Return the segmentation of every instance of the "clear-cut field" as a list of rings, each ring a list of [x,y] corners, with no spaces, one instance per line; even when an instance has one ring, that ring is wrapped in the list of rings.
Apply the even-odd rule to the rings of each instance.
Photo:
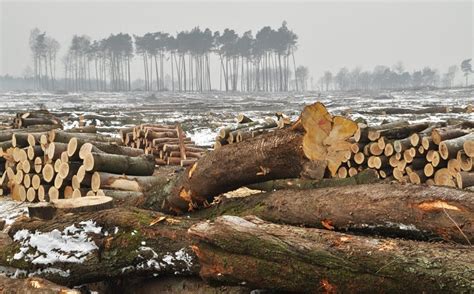
[[[111,131],[120,126],[142,123],[181,123],[184,129],[198,145],[211,146],[219,127],[234,123],[238,113],[243,113],[254,119],[262,119],[266,117],[273,117],[275,112],[280,111],[294,119],[298,116],[304,105],[318,101],[324,102],[331,113],[338,114],[344,113],[354,119],[362,117],[370,124],[380,123],[384,120],[390,121],[403,118],[411,122],[430,121],[434,122],[452,118],[474,120],[474,113],[403,114],[387,115],[371,112],[371,110],[383,108],[401,108],[418,109],[435,106],[462,107],[474,104],[474,92],[472,88],[459,88],[461,89],[411,90],[373,93],[361,92],[339,92],[321,93],[311,92],[303,94],[285,93],[224,93],[220,92],[202,93],[156,93],[152,95],[143,92],[115,93],[101,92],[58,94],[28,92],[8,92],[0,93],[0,117],[4,122],[10,119],[14,113],[43,107],[54,112],[70,114],[65,124],[66,128],[76,126],[79,114],[98,114],[111,117],[106,121],[94,121],[97,125],[105,128],[110,127]]]

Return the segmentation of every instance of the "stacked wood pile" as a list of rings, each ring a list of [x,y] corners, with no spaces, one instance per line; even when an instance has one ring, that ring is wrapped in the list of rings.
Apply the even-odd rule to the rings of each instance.
[[[474,241],[474,193],[446,187],[392,183],[379,183],[338,186],[339,178],[323,179],[339,169],[352,145],[351,139],[359,127],[349,119],[330,115],[321,103],[306,107],[298,121],[289,128],[278,130],[223,147],[206,154],[183,172],[172,176],[158,176],[152,193],[146,193],[147,203],[164,203],[159,207],[149,204],[146,208],[156,208],[159,212],[128,207],[119,207],[90,212],[59,214],[52,219],[22,218],[12,225],[8,234],[11,242],[0,242],[0,265],[14,273],[18,268],[36,276],[46,277],[56,283],[70,286],[99,281],[119,280],[121,285],[127,285],[123,278],[143,277],[160,279],[164,276],[198,276],[211,284],[236,285],[279,292],[373,293],[382,290],[388,293],[422,292],[431,293],[471,293],[474,279],[472,245]],[[288,185],[281,190],[244,197],[227,198],[217,197],[223,193],[252,184],[283,180],[304,183],[324,183],[325,189],[315,189],[318,185],[300,186],[296,189]],[[28,242],[32,233],[38,236],[56,237],[60,240],[86,240],[87,251],[73,252],[81,262],[64,262],[71,255],[66,249],[56,250],[56,242],[47,245]],[[37,262],[36,256],[54,251],[47,263]],[[359,178],[364,174],[377,172],[369,168],[350,179]]]
[[[38,110],[34,111],[28,112],[23,112],[17,113],[12,124],[13,128],[17,129],[22,128],[39,128],[37,127],[47,128],[51,129],[62,128],[62,124],[61,120],[47,110]]]
[[[120,136],[124,145],[134,148],[141,149],[147,154],[154,155],[156,165],[180,165],[184,167],[193,164],[203,155],[206,150],[197,146],[188,136],[187,138],[180,125],[174,125],[143,124],[132,127],[120,129]]]
[[[0,143],[0,151],[1,161],[0,168],[3,172],[0,182],[2,186],[2,194],[10,194],[14,200],[34,202],[41,201],[53,201],[64,198],[75,198],[85,196],[113,194],[115,190],[136,191],[143,191],[155,178],[150,176],[154,173],[155,164],[152,156],[144,154],[143,150],[123,146],[120,139],[95,133],[88,133],[89,129],[75,129],[67,131],[57,130],[49,130],[46,130],[32,132],[28,129],[13,129],[0,132],[0,136],[4,141]]]
[[[374,126],[360,125],[353,138],[353,143],[342,165],[338,168],[336,176],[343,178],[354,175],[368,167],[378,171],[380,178],[392,178],[401,182],[408,182],[416,184],[425,183],[432,185],[441,185],[462,188],[466,188],[474,185],[473,159],[474,155],[474,123],[468,121],[452,125],[446,125],[446,123],[420,123],[410,124],[406,121],[395,121],[395,122]]]
[[[251,138],[289,126],[291,123],[290,119],[281,112],[277,112],[275,115],[276,119],[268,117],[261,121],[255,121],[243,114],[239,114],[236,118],[237,125],[227,126],[219,130],[216,140],[214,144],[214,149],[218,149],[224,145],[236,143],[240,142],[246,139]]]

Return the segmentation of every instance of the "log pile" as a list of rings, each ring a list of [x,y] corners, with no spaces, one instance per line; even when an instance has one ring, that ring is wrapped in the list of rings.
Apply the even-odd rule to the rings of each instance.
[[[10,194],[14,200],[31,202],[46,201],[56,201],[60,199],[76,198],[84,196],[103,196],[107,194],[113,194],[115,190],[142,191],[156,179],[150,175],[154,174],[155,165],[152,155],[145,155],[143,150],[122,146],[120,139],[95,133],[81,132],[79,128],[71,131],[54,130],[39,132],[27,132],[29,129],[17,129],[0,132],[0,137],[4,139],[0,144],[1,169],[3,173],[0,179],[2,195]]]
[[[149,176],[155,166],[153,159],[144,150],[121,146],[121,142],[95,134],[82,134],[59,131],[49,132],[44,153],[53,158],[64,141],[68,163],[78,162],[86,175],[81,183],[99,189],[146,190],[147,208],[158,208],[148,203],[161,203],[160,212],[125,206],[111,208],[110,201],[101,203],[101,197],[93,197],[103,210],[82,211],[69,207],[73,199],[64,199],[62,208],[68,212],[37,218],[42,213],[38,207],[31,210],[30,218],[22,217],[10,226],[6,241],[0,242],[0,266],[11,276],[19,273],[47,278],[60,285],[73,286],[100,281],[121,281],[124,286],[127,279],[186,275],[201,278],[210,284],[237,285],[274,292],[387,293],[421,292],[432,293],[471,293],[474,286],[474,256],[471,251],[474,240],[474,193],[448,187],[372,182],[382,169],[362,163],[357,173],[346,179],[339,172],[348,162],[352,162],[354,145],[382,155],[386,148],[378,146],[380,138],[393,145],[394,150],[409,144],[416,134],[421,142],[416,147],[423,147],[423,139],[430,143],[425,151],[437,151],[441,161],[462,153],[463,158],[472,158],[471,128],[468,123],[453,127],[400,123],[364,129],[345,117],[330,115],[321,103],[306,106],[299,120],[290,127],[276,130],[233,144],[229,144],[204,155],[182,172],[169,177],[161,175]],[[226,198],[219,195],[231,190],[263,183],[268,183],[267,192],[245,197]],[[414,158],[409,163],[413,174],[417,171],[414,164],[417,158],[428,159],[407,153]],[[41,137],[38,144],[26,147],[41,150]],[[403,155],[410,148],[392,152]],[[38,244],[38,240],[52,240],[47,244]],[[127,292],[122,288],[114,288],[115,292]],[[21,153],[21,147],[11,147]]]
[[[205,153],[206,149],[199,147],[189,138],[187,138],[180,125],[170,126],[172,125],[142,124],[134,127],[124,128],[120,130],[120,136],[124,145],[134,148],[141,149],[147,154],[151,154],[154,156],[156,165],[180,165],[184,167],[191,165],[199,159]]]
[[[45,128],[46,127],[50,129],[62,128],[62,124],[61,120],[47,110],[40,109],[42,110],[38,110],[27,112],[23,112],[17,113],[11,126],[16,129],[23,128],[34,128],[41,127]]]
[[[275,115],[276,119],[268,117],[261,121],[255,121],[243,114],[239,114],[236,118],[237,124],[224,127],[220,129],[216,138],[214,145],[214,150],[226,145],[240,142],[246,139],[256,137],[263,134],[287,127],[291,124],[290,119],[281,112],[277,112]]]
[[[405,121],[395,121],[395,122],[374,126],[359,126],[353,138],[354,143],[350,146],[351,155],[338,170],[337,176],[342,177],[352,176],[367,168],[371,168],[378,171],[380,178],[387,178],[396,180],[400,182],[409,182],[415,184],[426,183],[430,185],[439,185],[455,187],[463,189],[474,185],[473,159],[474,155],[474,124],[470,122],[465,122],[454,125],[422,123],[409,124]]]

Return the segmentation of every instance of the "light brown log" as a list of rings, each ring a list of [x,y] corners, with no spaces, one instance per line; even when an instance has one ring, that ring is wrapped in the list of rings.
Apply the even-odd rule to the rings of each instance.
[[[427,178],[427,176],[425,175],[423,170],[413,170],[412,172],[408,174],[409,176],[410,182],[413,184],[420,184],[425,182]]]
[[[22,182],[25,187],[25,188],[29,188],[31,185],[31,176],[29,174],[25,174]]]
[[[447,167],[448,171],[453,177],[457,175],[461,170],[461,166],[459,161],[457,159],[453,158],[454,159],[449,159],[447,163]]]
[[[425,136],[424,138],[423,136],[421,143],[424,149],[426,150],[430,150],[437,149],[436,143],[435,145],[431,137]]]
[[[420,135],[416,133],[413,133],[409,138],[412,146],[415,147],[417,147],[421,142]]]
[[[37,200],[36,195],[36,191],[33,187],[29,187],[27,190],[27,192],[26,197],[28,202],[35,202]]]
[[[237,116],[237,121],[239,124],[243,124],[248,123],[253,121],[253,120],[241,113]]]
[[[348,171],[346,167],[342,166],[338,168],[337,176],[340,178],[346,178],[348,175]]]
[[[397,156],[394,155],[390,156],[389,161],[389,165],[394,168],[398,166],[398,162],[399,160],[395,157]]]
[[[53,142],[49,143],[45,152],[45,153],[48,158],[49,159],[53,161],[61,158],[61,154],[66,151],[67,151],[68,147],[68,144],[56,142]]]
[[[53,165],[48,163],[49,164],[45,164],[42,170],[43,179],[48,183],[50,183],[53,179],[55,174]]]
[[[459,151],[456,158],[458,161],[460,165],[462,171],[471,171],[473,168],[473,161],[472,157],[467,156],[463,149],[462,151]]]
[[[27,156],[29,160],[34,160],[35,157],[43,156],[44,155],[44,151],[42,150],[41,146],[29,146],[27,149]]]
[[[470,141],[474,141],[474,132],[466,135],[462,136],[452,139],[443,141],[439,143],[439,151],[441,158],[445,159],[445,160],[449,158],[454,158],[457,156],[457,152],[461,150],[463,150],[463,144],[466,142]],[[468,155],[470,154],[464,150]]]
[[[31,179],[31,183],[32,187],[36,190],[38,190],[41,184],[41,177],[39,175],[35,174],[36,175],[33,175]]]
[[[197,162],[198,158],[188,158],[190,159],[182,160],[180,161],[180,165],[183,167],[191,166],[192,165],[196,162]]]
[[[381,155],[383,153],[384,149],[380,148],[378,143],[376,142],[369,144],[369,148],[370,154],[377,156]]]
[[[131,157],[122,155],[90,152],[92,153],[87,154],[83,164],[86,171],[98,171],[109,172],[118,174],[137,175],[144,175],[144,176],[153,174],[155,165],[154,159],[152,155],[144,155],[135,157]]]
[[[53,184],[55,188],[60,189],[63,185],[63,181],[64,181],[62,177],[61,177],[57,174],[55,177]]]
[[[120,138],[116,138],[114,137],[97,134],[83,133],[69,133],[62,131],[56,130],[49,132],[49,140],[52,142],[70,143],[69,142],[72,138],[76,138],[78,141],[99,142],[110,144],[121,145],[122,143]]]
[[[386,143],[383,154],[387,157],[389,157],[394,154],[394,148],[392,143]]]
[[[434,172],[435,170],[432,164],[431,163],[427,163],[424,168],[424,174],[428,177],[430,177],[434,175]]]
[[[354,155],[354,161],[358,164],[360,165],[364,163],[365,159],[365,155],[363,153],[359,152],[355,154]]]
[[[455,179],[449,172],[447,168],[441,168],[436,171],[434,177],[434,181],[436,185],[445,186],[456,187]]]

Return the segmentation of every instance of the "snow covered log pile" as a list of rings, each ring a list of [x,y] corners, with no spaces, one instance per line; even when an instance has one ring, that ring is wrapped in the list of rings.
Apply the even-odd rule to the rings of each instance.
[[[126,128],[120,130],[120,134],[124,145],[144,150],[145,154],[152,154],[155,158],[156,165],[174,165],[189,166],[198,160],[206,150],[197,146],[184,133],[180,125],[173,126],[169,125],[142,124],[134,127]]]
[[[239,114],[236,118],[237,124],[224,127],[220,129],[217,136],[214,145],[214,149],[218,149],[224,145],[236,143],[240,142],[246,139],[251,138],[289,126],[291,123],[290,119],[281,112],[275,113],[276,121],[274,118],[268,117],[261,121],[255,121],[243,114]]]
[[[474,154],[474,121],[466,121],[451,126],[444,123],[424,123],[410,124],[405,121],[395,121],[395,122],[374,126],[360,126],[354,136],[354,142],[351,147],[351,157],[336,171],[339,177],[351,176],[366,168],[372,168],[377,170],[381,178],[392,178],[401,182],[408,182],[416,184],[425,183],[429,185],[442,185],[461,188],[466,188],[474,186],[473,160]]]

